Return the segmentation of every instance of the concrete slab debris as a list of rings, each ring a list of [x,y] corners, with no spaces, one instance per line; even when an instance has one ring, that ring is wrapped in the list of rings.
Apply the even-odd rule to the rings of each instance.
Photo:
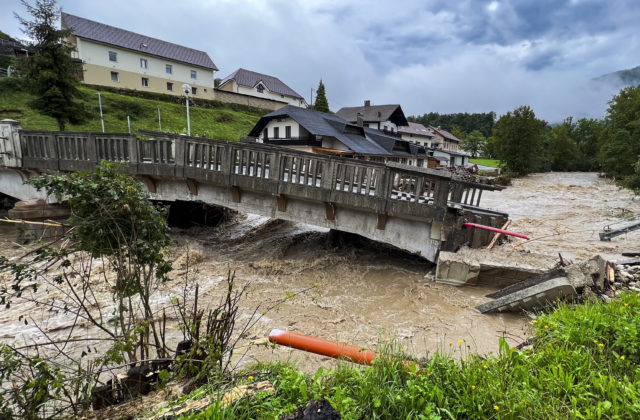
[[[533,310],[540,309],[555,301],[565,299],[576,295],[575,288],[571,285],[566,277],[560,277],[551,279],[527,288],[508,294],[499,298],[476,307],[481,313],[496,312]]]
[[[491,251],[480,249],[463,248],[456,253],[441,251],[439,255],[435,278],[435,282],[457,286],[478,285],[488,285],[496,287],[505,287],[527,279],[533,276],[541,274],[553,269],[557,262],[555,258],[538,254],[514,252],[508,253],[502,252],[498,249]],[[459,266],[467,264],[467,268]]]

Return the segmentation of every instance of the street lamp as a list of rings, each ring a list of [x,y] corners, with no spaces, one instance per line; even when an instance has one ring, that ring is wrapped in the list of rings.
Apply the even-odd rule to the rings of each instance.
[[[99,107],[100,115],[102,130],[103,134],[105,131],[104,120],[103,116],[101,100],[101,93],[99,92],[97,92],[98,97],[99,101]]]
[[[187,124],[188,136],[190,136],[190,126],[189,105],[189,93],[191,92],[191,88],[190,85],[186,83],[182,85],[182,88],[185,94],[186,98],[186,102],[187,120]]]

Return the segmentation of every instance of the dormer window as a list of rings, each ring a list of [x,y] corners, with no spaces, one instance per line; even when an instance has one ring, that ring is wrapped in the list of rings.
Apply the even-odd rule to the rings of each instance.
[[[264,89],[264,86],[262,84],[258,84],[256,87],[258,93],[263,93]]]

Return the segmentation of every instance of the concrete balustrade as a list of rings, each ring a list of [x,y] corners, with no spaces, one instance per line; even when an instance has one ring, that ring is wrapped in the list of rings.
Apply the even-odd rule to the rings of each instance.
[[[493,187],[454,180],[449,172],[393,164],[385,164],[303,152],[259,143],[233,142],[141,131],[141,138],[134,135],[118,133],[86,133],[33,131],[19,130],[20,151],[3,162],[5,167],[25,171],[48,172],[90,170],[103,160],[126,163],[124,171],[138,177],[156,200],[196,200],[278,218],[303,222],[355,233],[418,253],[433,261],[446,238],[451,236],[451,229],[459,229],[456,218],[478,206],[482,191]],[[501,223],[497,213],[489,213],[495,223]],[[7,189],[15,192],[16,186]]]

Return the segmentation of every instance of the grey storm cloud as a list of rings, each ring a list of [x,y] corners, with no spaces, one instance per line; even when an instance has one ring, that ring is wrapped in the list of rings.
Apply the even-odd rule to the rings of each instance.
[[[206,51],[221,70],[219,76],[223,77],[240,67],[277,76],[307,98],[321,78],[325,84],[331,109],[356,105],[368,98],[375,103],[400,103],[408,116],[430,112],[479,112],[496,111],[499,115],[523,104],[531,105],[537,114],[550,121],[560,121],[569,115],[601,117],[614,90],[589,87],[589,80],[598,75],[640,65],[640,3],[636,0],[528,0],[467,0],[457,1],[435,0],[309,0],[303,1],[263,0],[114,0],[107,2],[80,0],[58,0],[66,12]],[[0,17],[0,30],[15,36],[22,36],[11,13],[2,13]],[[3,9],[24,13],[18,0],[3,0]]]

